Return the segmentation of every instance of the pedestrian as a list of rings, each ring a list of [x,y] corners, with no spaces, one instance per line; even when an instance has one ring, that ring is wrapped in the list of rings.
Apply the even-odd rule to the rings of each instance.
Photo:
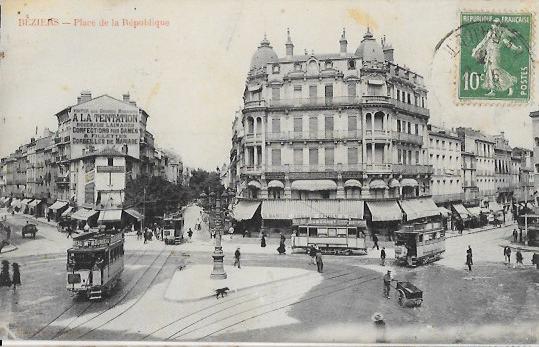
[[[512,252],[510,247],[507,247],[507,261],[509,265],[510,263],[511,252]]]
[[[190,228],[189,227],[188,234],[189,240],[191,240],[193,233],[192,229]]]
[[[67,234],[66,238],[70,238],[71,237],[72,239],[72,233],[73,231],[70,225],[68,225],[67,228]]]
[[[245,228],[242,233],[242,238],[246,238],[245,237],[247,231]]]
[[[144,239],[143,243],[146,244],[148,240],[148,234],[149,232],[147,227],[146,227],[143,234]]]
[[[285,241],[286,239],[282,233],[281,232],[280,239],[280,243],[278,248],[277,249],[278,253],[281,255],[286,253]]]
[[[319,273],[323,273],[323,263],[322,254],[321,250],[318,249],[316,252],[316,260],[317,270]]]
[[[13,274],[12,280],[13,288],[13,292],[17,291],[16,290],[16,286],[21,284],[20,274],[19,265],[18,263],[14,263],[12,264]]]
[[[532,264],[535,264],[536,265],[536,269],[538,269],[539,271],[539,253],[534,253],[532,256]]]
[[[467,253],[466,258],[466,265],[468,266],[468,270],[471,271],[472,271],[472,267],[471,267],[473,264],[472,251],[470,245],[468,249],[466,252]]]
[[[385,262],[386,256],[385,247],[382,247],[382,249],[380,253],[381,262],[381,266],[385,266]]]
[[[522,267],[523,265],[523,257],[521,252],[519,251],[521,250],[517,250],[516,255],[516,266],[519,266],[519,263]]]
[[[507,263],[507,248],[509,247],[505,246],[503,250],[504,258],[504,262]]]
[[[140,240],[142,237],[142,232],[139,228],[136,233],[137,235],[137,240]]]
[[[518,233],[516,227],[513,231],[513,235],[514,243],[518,242],[517,241]]]
[[[7,287],[11,286],[11,281],[9,273],[9,262],[6,260],[2,260],[0,274],[0,287],[3,286],[7,286]]]
[[[229,235],[231,240],[233,239],[234,228],[235,227],[231,226],[230,227],[228,230]],[[245,234],[245,231],[244,232]]]
[[[260,244],[262,248],[266,247],[266,242],[265,235],[266,234],[262,233],[261,240],[261,244]]]
[[[377,250],[379,250],[378,239],[377,235],[374,232],[372,237],[374,244],[372,248],[373,250],[376,247]]]
[[[383,292],[384,296],[388,299],[390,299],[390,284],[393,279],[392,280],[391,270],[388,270],[386,274],[383,277]]]
[[[238,266],[236,267],[241,268],[240,263],[240,256],[241,258],[240,248],[238,247],[235,252],[234,257],[234,265],[232,266]]]
[[[84,232],[89,232],[90,231],[90,227],[88,223],[86,223],[84,227]]]
[[[316,264],[316,256],[317,250],[314,245],[311,245],[309,251],[309,255],[311,258],[311,264],[314,265]]]
[[[47,215],[47,221],[50,222],[51,218],[51,216],[49,212]]]
[[[376,332],[376,342],[378,343],[382,343],[386,342],[385,337],[385,332],[386,326],[383,315],[380,313],[375,313],[372,317],[374,324]]]

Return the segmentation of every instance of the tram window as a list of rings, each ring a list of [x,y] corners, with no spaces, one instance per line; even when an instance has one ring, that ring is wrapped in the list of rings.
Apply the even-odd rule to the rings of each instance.
[[[312,237],[316,237],[317,235],[317,228],[311,228],[313,227],[309,228],[308,227],[309,232],[309,236]]]
[[[299,227],[298,230],[298,236],[306,236],[307,234],[307,228],[305,227]]]
[[[357,235],[357,229],[355,228],[348,228],[348,236],[356,237]]]
[[[340,229],[337,229],[337,236],[340,237],[346,237],[347,233],[347,229],[342,228],[338,228]]]
[[[423,235],[418,235],[418,242],[423,242]]]
[[[328,229],[326,228],[318,228],[318,236],[326,236],[327,238],[328,234]]]
[[[337,235],[337,229],[333,228],[329,228],[331,229],[328,229],[328,236],[331,237],[336,237]]]

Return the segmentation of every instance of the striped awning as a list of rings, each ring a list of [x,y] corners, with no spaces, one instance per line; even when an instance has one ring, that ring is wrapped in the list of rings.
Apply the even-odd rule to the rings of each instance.
[[[363,219],[364,202],[359,200],[264,200],[262,204],[261,214],[263,219],[272,220],[291,220],[295,218],[346,218]]]
[[[30,207],[35,207],[41,203],[43,201],[41,200],[38,199],[34,200],[27,205]]]
[[[406,213],[407,220],[409,221],[421,218],[431,217],[436,216],[440,216],[440,211],[439,209],[431,198],[421,198],[417,199],[404,200],[400,201],[400,205],[404,213]]]
[[[123,211],[138,220],[142,220],[143,219],[143,215],[137,211],[133,209],[127,209]]]
[[[297,180],[291,183],[291,190],[302,191],[320,191],[333,190],[337,190],[337,184],[332,180]]]
[[[271,180],[268,184],[268,188],[277,188],[284,189],[284,185],[281,181],[275,180]]]
[[[388,185],[390,189],[391,188],[399,188],[401,186],[398,180],[396,179],[391,179]]]
[[[247,185],[250,187],[256,188],[257,189],[261,189],[261,185],[260,182],[254,180],[250,181]]]
[[[121,220],[122,214],[122,210],[120,209],[114,209],[112,210],[104,210],[99,212],[100,214],[98,220],[98,222],[120,222]]]
[[[362,185],[359,180],[353,179],[349,179],[344,183],[344,187],[347,188],[352,187],[357,188],[361,188],[362,186]]]
[[[470,212],[461,204],[455,204],[453,205],[452,205],[454,209],[461,218],[464,219],[470,218],[471,216]]]
[[[238,221],[251,219],[262,202],[258,201],[240,201],[232,208],[232,215],[234,219]]]
[[[68,204],[67,202],[58,200],[49,207],[50,210],[56,210],[60,209],[64,207]]]
[[[402,220],[402,213],[400,208],[396,201],[368,201],[367,206],[371,214],[373,222],[378,221],[398,221]]]
[[[85,221],[92,217],[96,214],[98,213],[98,211],[86,209],[80,209],[71,215],[71,218],[74,219]]]
[[[384,180],[379,179],[375,179],[369,183],[369,188],[372,189],[388,189],[388,187]]]
[[[452,212],[444,207],[438,207],[442,216],[446,217],[450,215],[451,213]]]
[[[496,202],[491,201],[491,202],[488,203],[488,210],[494,212],[503,211],[503,207],[501,206]]]
[[[402,187],[416,187],[419,185],[417,181],[415,179],[411,178],[403,178],[400,183]]]

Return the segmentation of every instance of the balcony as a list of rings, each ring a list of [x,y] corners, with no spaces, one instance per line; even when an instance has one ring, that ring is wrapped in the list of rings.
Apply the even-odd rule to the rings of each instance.
[[[369,129],[365,130],[365,135],[367,139],[380,140],[386,140],[391,137],[391,132],[388,130],[374,130]]]
[[[283,99],[273,99],[268,102],[269,106],[277,108],[281,107],[284,108],[294,108],[323,107],[343,106],[348,105],[356,105],[361,103],[361,97],[345,96],[342,97],[335,97],[329,98],[321,97],[305,98]]]
[[[97,166],[96,169],[97,169],[97,173],[123,173],[127,170],[125,170],[125,166]]]
[[[242,174],[246,174],[250,175],[255,174],[253,175],[260,174],[262,171],[262,165],[243,165],[242,167],[241,165],[240,171]]]
[[[406,111],[411,113],[418,114],[428,117],[430,113],[428,109],[418,106],[411,104],[405,103],[401,101],[394,99],[390,99],[392,104],[398,109]]]
[[[313,133],[309,132],[295,132],[291,131],[287,132],[271,133],[266,133],[266,140],[273,141],[308,141],[331,140],[355,140],[362,139],[362,135],[361,130],[334,130],[332,131],[326,131]]]
[[[419,145],[423,145],[423,137],[419,135],[411,134],[400,132],[394,132],[395,135],[394,138],[399,141]]]
[[[394,164],[393,167],[393,172],[401,174],[413,175],[420,174],[432,174],[433,172],[433,167],[430,165],[419,165],[421,164],[414,165]]]
[[[266,103],[265,100],[253,100],[249,101],[246,101],[244,104],[244,109],[261,108],[266,107]]]
[[[262,135],[260,134],[256,134],[250,133],[252,134],[246,134],[244,137],[244,141],[247,143],[261,143],[262,141]]]
[[[364,164],[365,171],[369,173],[391,173],[392,171],[392,164],[375,163],[372,163],[368,164]]]

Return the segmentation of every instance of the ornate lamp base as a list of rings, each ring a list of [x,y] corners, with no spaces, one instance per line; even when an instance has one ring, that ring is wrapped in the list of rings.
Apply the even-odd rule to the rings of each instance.
[[[224,266],[223,261],[224,255],[222,249],[222,247],[216,247],[214,253],[212,254],[213,260],[213,269],[211,275],[210,273],[210,278],[213,279],[226,279],[227,275],[224,269]]]

